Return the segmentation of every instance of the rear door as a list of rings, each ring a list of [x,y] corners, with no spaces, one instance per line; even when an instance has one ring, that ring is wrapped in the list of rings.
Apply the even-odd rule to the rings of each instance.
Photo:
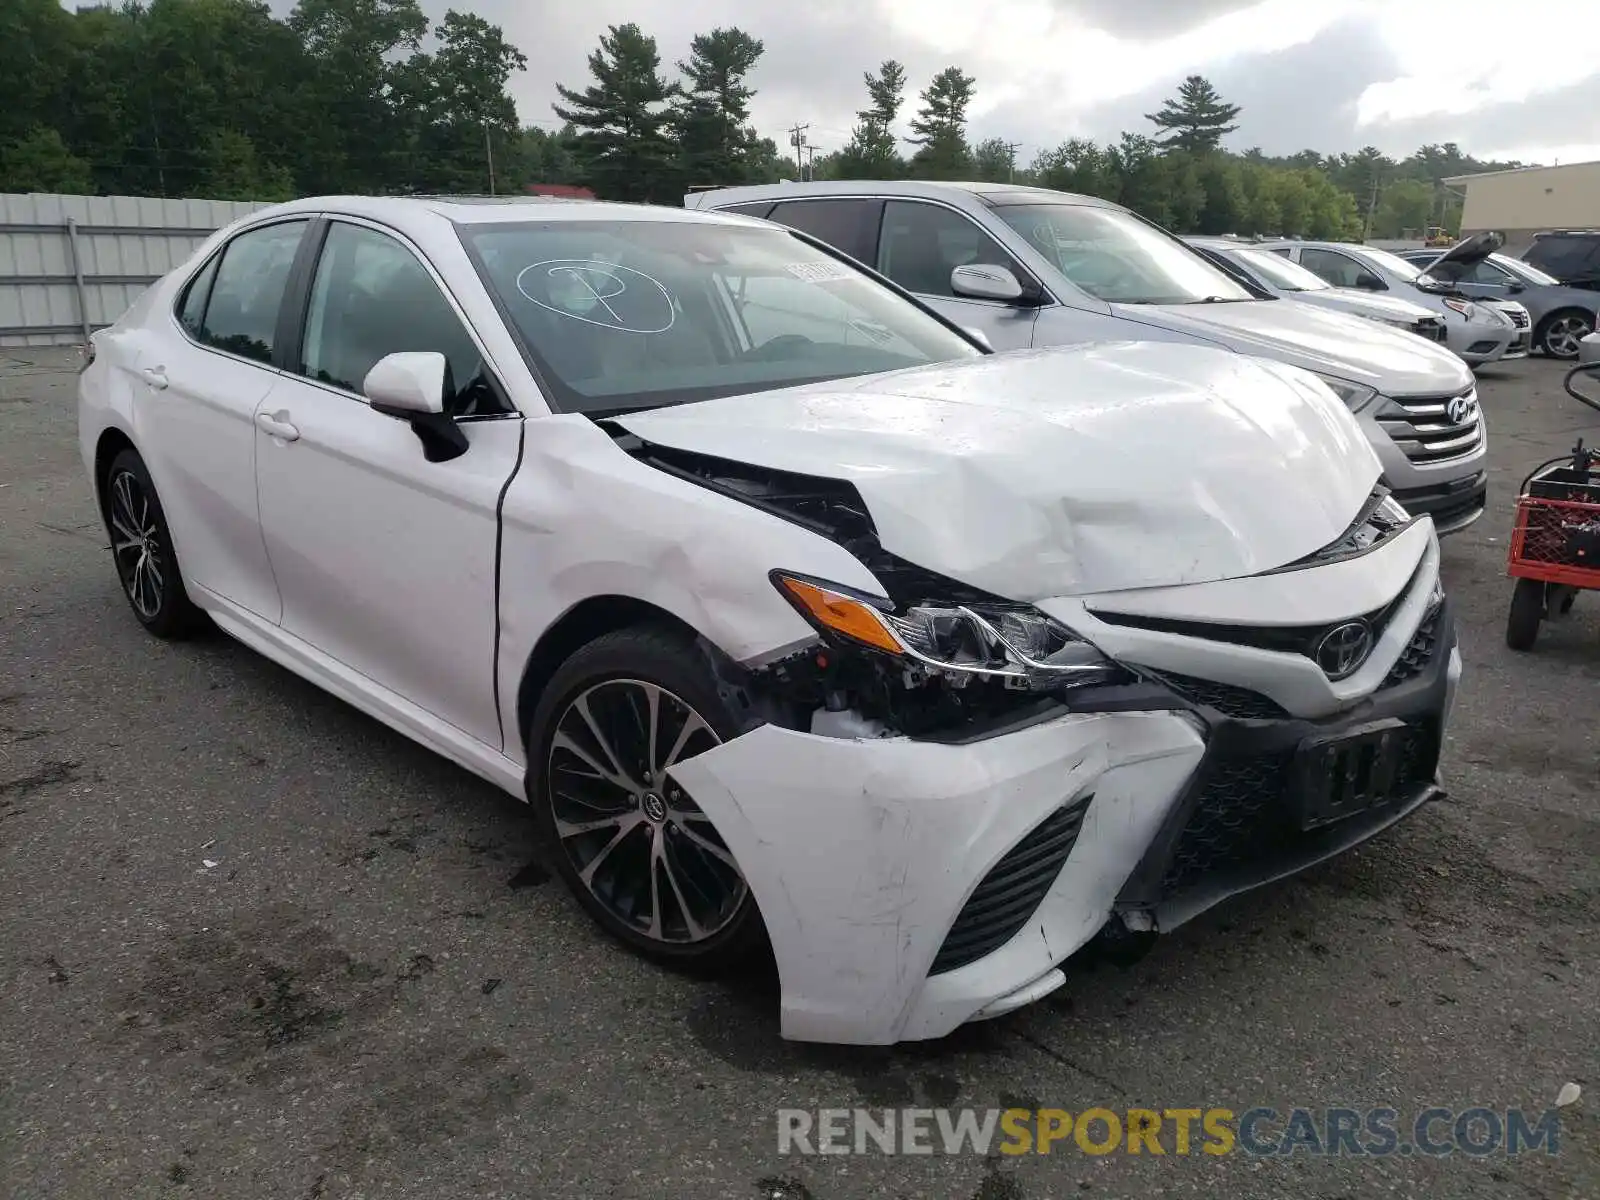
[[[311,220],[298,218],[250,228],[231,239],[193,278],[180,295],[174,315],[176,326],[143,352],[135,377],[136,417],[141,446],[163,500],[187,583],[211,592],[273,624],[281,618],[280,598],[262,540],[255,478],[256,412],[281,379],[271,362],[283,334],[281,318],[291,273]]]

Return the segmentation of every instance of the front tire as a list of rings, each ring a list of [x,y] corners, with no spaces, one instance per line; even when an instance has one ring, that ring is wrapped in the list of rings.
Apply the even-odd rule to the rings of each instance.
[[[1542,581],[1520,577],[1515,585],[1506,628],[1506,645],[1514,651],[1527,651],[1533,648],[1545,612],[1546,586]]]
[[[172,537],[155,486],[139,453],[126,448],[115,456],[105,476],[101,500],[117,573],[125,595],[137,619],[151,634],[169,641],[186,637],[202,625],[202,614],[186,593]]]
[[[608,933],[645,956],[675,966],[713,974],[747,964],[766,944],[758,908],[741,871],[714,825],[688,794],[666,777],[667,767],[737,736],[740,729],[714,685],[707,663],[690,636],[662,627],[643,626],[607,633],[576,652],[555,672],[535,711],[529,730],[529,797],[538,829],[555,867],[585,910]]]
[[[1560,360],[1573,360],[1578,357],[1580,340],[1594,330],[1594,321],[1590,316],[1578,310],[1562,310],[1550,315],[1541,323],[1535,340],[1547,356]]]

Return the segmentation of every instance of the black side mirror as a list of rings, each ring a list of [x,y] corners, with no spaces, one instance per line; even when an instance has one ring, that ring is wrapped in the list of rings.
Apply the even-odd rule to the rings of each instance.
[[[1524,283],[1514,281],[1507,285],[1507,292],[1513,295],[1525,292],[1528,289]]]
[[[1355,285],[1358,289],[1376,291],[1387,290],[1385,285],[1379,276],[1369,271],[1363,271],[1356,278]]]

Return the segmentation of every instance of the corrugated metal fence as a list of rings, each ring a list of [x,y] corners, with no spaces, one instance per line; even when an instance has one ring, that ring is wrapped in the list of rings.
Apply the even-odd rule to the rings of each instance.
[[[0,347],[66,345],[85,342],[89,332],[114,322],[145,288],[188,257],[197,245],[218,228],[262,207],[264,203],[139,197],[93,197],[38,194],[0,194]]]

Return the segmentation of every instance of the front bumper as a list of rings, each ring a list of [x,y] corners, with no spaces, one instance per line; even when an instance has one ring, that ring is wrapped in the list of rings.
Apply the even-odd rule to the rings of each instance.
[[[1478,520],[1486,509],[1487,473],[1481,470],[1474,474],[1452,479],[1444,483],[1399,489],[1394,492],[1395,499],[1409,512],[1420,515],[1425,514],[1431,517],[1437,534],[1442,537],[1465,529]]]
[[[794,1040],[873,1045],[940,1037],[967,1021],[991,1017],[1040,998],[1065,982],[1059,966],[1122,911],[1168,929],[1232,894],[1278,879],[1363,841],[1412,812],[1434,793],[1438,748],[1461,669],[1447,602],[1393,659],[1386,686],[1321,719],[1274,716],[1233,707],[1243,688],[1172,690],[1153,677],[1140,712],[1069,712],[969,744],[817,737],[767,724],[673,768],[672,774],[711,818],[743,869],[766,923],[781,977],[781,1033]],[[1294,800],[1283,763],[1304,737],[1352,730],[1382,717],[1398,717],[1416,730],[1418,747],[1384,805],[1308,835],[1285,825]]]

